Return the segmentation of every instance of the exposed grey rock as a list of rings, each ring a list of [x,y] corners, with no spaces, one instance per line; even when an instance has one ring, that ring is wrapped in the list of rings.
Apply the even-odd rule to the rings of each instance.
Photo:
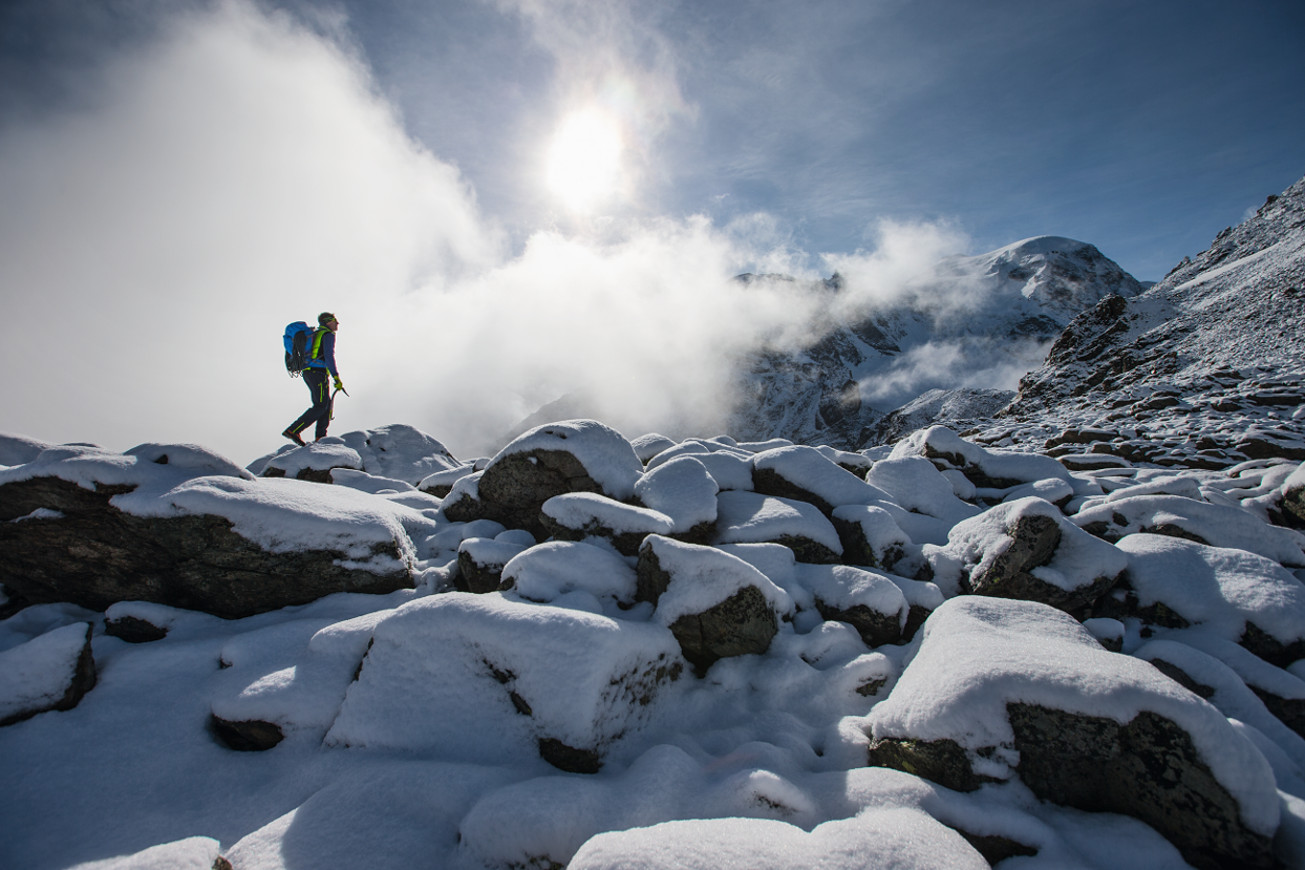
[[[630,505],[594,493],[569,493],[552,497],[541,506],[540,519],[546,531],[558,540],[579,541],[589,538],[599,538],[609,541],[617,551],[626,556],[636,556],[643,541],[649,534],[670,535],[675,525],[671,518],[657,511]]]
[[[639,553],[636,599],[658,604],[658,618],[671,629],[685,658],[702,674],[716,661],[724,657],[764,653],[779,630],[774,600],[779,592],[759,570],[735,556],[716,549],[678,542],[658,536],[649,536]],[[667,603],[668,594],[688,594],[695,601],[703,599],[699,589],[719,588],[718,602],[706,608],[687,607]]]
[[[166,628],[155,625],[144,619],[131,615],[124,615],[114,618],[105,618],[105,633],[109,636],[116,637],[130,643],[143,643],[156,641],[165,638],[169,632]]]
[[[687,614],[670,623],[670,629],[679,643],[683,655],[701,675],[719,659],[734,656],[765,653],[778,630],[777,621],[770,605],[757,587],[745,586],[725,600],[699,613]]]
[[[93,491],[54,477],[40,477],[0,485],[0,547],[7,557],[0,561],[0,582],[32,603],[67,601],[100,611],[119,601],[144,600],[234,619],[309,601],[337,592],[386,593],[413,585],[409,571],[402,568],[382,574],[341,565],[348,555],[324,549],[272,553],[234,532],[230,519],[205,515],[146,517],[131,515],[109,504],[112,497],[133,487],[99,485]],[[402,565],[396,545],[375,545],[374,554],[391,556]],[[31,517],[19,522],[3,522],[18,517]],[[32,517],[40,509],[48,513]]]
[[[539,512],[544,502],[557,495],[580,492],[599,493],[619,500],[632,496],[634,480],[642,473],[643,467],[630,444],[617,432],[594,421],[569,421],[537,427],[521,436],[502,450],[486,467],[477,484],[481,515],[511,528],[525,529],[541,540],[549,535]],[[605,479],[609,476],[619,478],[606,487],[595,478],[595,474]]]
[[[228,748],[238,751],[265,751],[278,745],[285,737],[278,724],[262,721],[228,721],[211,713],[210,723],[214,733]]]
[[[525,550],[525,546],[482,538],[469,538],[462,541],[459,547],[457,561],[459,570],[456,582],[458,589],[478,594],[493,592],[500,588],[503,569],[512,558]]]
[[[1178,847],[1185,860],[1199,868],[1276,868],[1271,838],[1248,829],[1242,821],[1240,807],[1203,761],[1186,732],[1173,721],[1145,709],[1123,726],[1109,718],[1080,715],[1032,704],[1012,703],[1007,707],[1020,759],[1017,770],[1021,780],[1038,796],[1051,802],[1092,812],[1121,812],[1148,823]]]

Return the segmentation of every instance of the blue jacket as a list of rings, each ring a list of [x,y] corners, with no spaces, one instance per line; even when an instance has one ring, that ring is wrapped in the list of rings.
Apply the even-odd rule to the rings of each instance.
[[[334,356],[335,334],[326,328],[318,328],[314,333],[312,344],[310,350],[310,358],[306,366],[310,368],[325,368],[334,378],[339,378]]]

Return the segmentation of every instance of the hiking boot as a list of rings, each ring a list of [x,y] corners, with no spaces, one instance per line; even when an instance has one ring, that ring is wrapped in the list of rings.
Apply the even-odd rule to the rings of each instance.
[[[283,431],[282,435],[300,446],[306,446],[306,444],[300,436],[298,432],[294,432],[289,428]]]

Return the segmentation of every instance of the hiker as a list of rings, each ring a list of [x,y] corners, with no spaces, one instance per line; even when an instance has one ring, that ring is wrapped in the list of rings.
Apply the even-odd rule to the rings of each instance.
[[[318,316],[319,327],[313,332],[306,364],[301,375],[308,387],[312,398],[312,406],[283,432],[283,436],[300,445],[306,444],[299,434],[315,423],[315,440],[321,440],[326,436],[330,421],[332,395],[328,388],[328,377],[334,379],[334,389],[341,392],[344,388],[337,369],[334,355],[335,334],[340,324],[333,314],[325,311]]]

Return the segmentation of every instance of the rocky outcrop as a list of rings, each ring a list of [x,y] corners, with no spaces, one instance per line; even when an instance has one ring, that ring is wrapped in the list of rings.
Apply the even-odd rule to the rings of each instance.
[[[1249,741],[1236,732],[1220,712],[1144,662],[1107,652],[1072,619],[1045,605],[961,597],[940,606],[926,625],[922,645],[891,695],[870,713],[870,762],[913,772],[960,791],[1015,777],[1043,800],[1088,811],[1124,813],[1139,818],[1167,837],[1195,867],[1275,867],[1271,836],[1278,816],[1271,775],[1248,787],[1246,770],[1267,771],[1267,763]],[[1089,659],[1095,683],[1089,690],[1076,677]],[[1033,671],[1018,663],[1023,655],[1036,656],[1040,667]],[[1020,688],[1001,688],[1016,673],[1022,673]]]
[[[67,601],[100,611],[119,601],[142,600],[234,618],[309,602],[336,592],[386,593],[413,585],[397,545],[376,544],[369,555],[389,558],[395,569],[382,573],[348,566],[351,554],[326,548],[273,552],[234,531],[232,520],[215,515],[137,516],[115,507],[112,498],[135,488],[100,484],[91,490],[52,476],[0,484],[0,545],[7,557],[0,561],[0,582],[31,603]]]

